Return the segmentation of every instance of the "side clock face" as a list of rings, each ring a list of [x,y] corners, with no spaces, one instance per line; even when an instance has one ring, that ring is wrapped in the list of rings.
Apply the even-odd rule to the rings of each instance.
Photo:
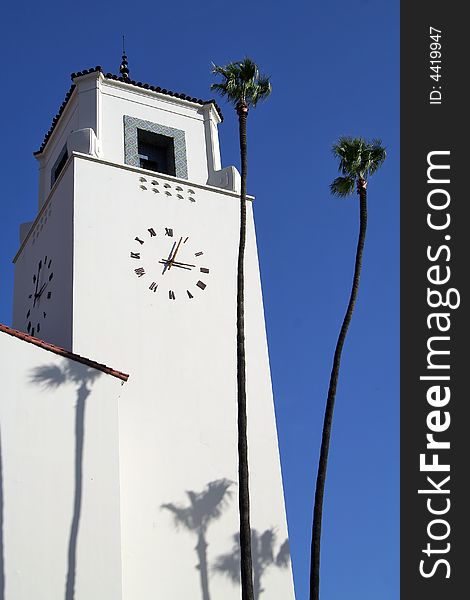
[[[32,287],[31,292],[28,296],[28,306],[26,314],[26,330],[31,336],[40,335],[42,325],[47,317],[48,305],[52,297],[53,269],[52,259],[46,255],[38,261],[37,269],[32,273]]]
[[[206,289],[210,271],[205,261],[204,251],[192,242],[191,235],[186,232],[178,232],[171,227],[158,228],[154,227],[149,227],[134,238],[130,255],[134,275],[142,280],[143,287],[150,293],[155,293],[162,296],[170,301],[189,301],[199,296]]]

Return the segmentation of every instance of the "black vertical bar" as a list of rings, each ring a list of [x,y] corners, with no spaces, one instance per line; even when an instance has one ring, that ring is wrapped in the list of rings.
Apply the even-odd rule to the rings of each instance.
[[[468,597],[470,498],[470,397],[466,380],[470,335],[468,320],[470,233],[466,216],[470,207],[470,178],[469,109],[465,91],[468,76],[467,45],[468,35],[463,3],[420,0],[401,3],[401,538],[401,600],[450,600]],[[439,38],[433,41],[431,26]]]

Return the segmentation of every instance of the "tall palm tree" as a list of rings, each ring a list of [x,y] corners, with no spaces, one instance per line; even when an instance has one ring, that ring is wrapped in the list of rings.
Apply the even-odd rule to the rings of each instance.
[[[367,222],[367,178],[374,173],[382,164],[386,157],[386,152],[379,139],[369,143],[361,138],[341,137],[337,143],[332,146],[333,155],[339,160],[339,170],[341,175],[332,182],[330,190],[334,196],[343,197],[349,196],[356,190],[359,196],[360,212],[360,227],[356,253],[354,274],[349,301],[336,345],[325,411],[320,456],[317,476],[313,519],[312,536],[310,580],[310,600],[319,600],[320,549],[323,503],[330,438],[341,356],[343,347],[352,316],[358,292]]]
[[[246,199],[247,177],[247,118],[250,107],[255,107],[259,101],[268,97],[271,91],[271,85],[268,77],[260,75],[258,66],[248,57],[242,61],[231,63],[224,67],[213,65],[213,73],[222,77],[222,83],[211,84],[211,88],[227,98],[235,107],[239,122],[239,137],[241,161],[240,228],[237,273],[237,380],[238,426],[239,486],[240,539],[241,551],[241,576],[242,600],[254,600],[251,549],[248,455],[246,399],[246,373],[244,319],[244,258],[246,238]]]

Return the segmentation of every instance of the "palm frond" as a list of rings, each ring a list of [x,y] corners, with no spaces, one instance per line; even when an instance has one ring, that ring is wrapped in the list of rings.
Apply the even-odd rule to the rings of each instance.
[[[30,377],[30,382],[36,384],[40,385],[45,388],[56,388],[67,383],[73,383],[79,386],[82,386],[89,391],[87,387],[88,384],[92,385],[96,379],[102,375],[102,372],[92,367],[73,361],[64,361],[59,365],[52,364],[40,366],[32,370]]]
[[[96,369],[74,361],[70,361],[68,364],[63,366],[64,371],[67,379],[78,385],[85,384],[93,384],[95,380],[104,374]]]
[[[251,103],[254,108],[259,101],[267,99],[271,93],[272,87],[270,82],[269,77],[262,76],[258,79],[258,83],[256,87],[253,91],[251,98]]]
[[[225,84],[216,83],[212,83],[214,84],[211,84],[210,89],[213,91],[217,91],[222,96],[223,96],[227,95],[227,91],[226,86]]]
[[[51,388],[51,389],[59,387],[67,381],[67,376],[66,371],[57,365],[51,364],[37,367],[33,369],[30,375],[30,383],[41,385],[45,388]]]
[[[234,542],[232,552],[218,556],[212,566],[212,570],[228,577],[232,582],[237,583],[240,581],[240,537],[238,533],[233,536]]]
[[[216,83],[211,85],[211,90],[216,91],[236,106],[241,102],[245,103],[249,106],[255,107],[258,102],[267,98],[271,92],[271,85],[268,77],[264,75],[260,75],[259,69],[255,62],[247,56],[243,61],[232,62],[225,66],[219,66],[212,63],[212,73],[222,77],[222,82]]]
[[[190,531],[195,530],[197,526],[194,522],[193,516],[190,509],[177,505],[170,503],[162,504],[160,508],[168,510],[172,513],[174,520],[175,526],[177,529],[181,525]]]
[[[245,57],[243,61],[239,62],[240,76],[241,80],[246,81],[255,80],[259,78],[259,70],[255,62],[251,59],[249,57]]]
[[[276,539],[275,533],[273,529],[269,529],[264,531],[258,538],[258,551],[260,559],[264,564],[272,564],[274,561],[274,546]]]
[[[276,565],[280,567],[287,567],[289,563],[290,559],[290,552],[289,543],[287,539],[286,539],[280,548],[278,554],[276,558]]]
[[[354,192],[355,188],[355,184],[356,178],[352,176],[339,176],[333,181],[330,186],[331,195],[343,198],[349,196]]]
[[[363,138],[356,138],[345,136],[341,136],[337,143],[333,144],[332,149],[333,154],[338,160],[338,168],[340,172],[345,178],[362,179],[367,179],[370,175],[374,174],[383,163],[386,157],[386,151],[382,144],[381,140],[375,139],[370,142],[365,141]],[[349,195],[350,191],[346,193],[346,182],[341,181],[340,177],[330,185],[333,194],[341,196]]]
[[[168,503],[162,504],[160,508],[168,510],[172,513],[174,520],[176,526],[182,525],[187,529],[193,531],[205,531],[211,521],[219,518],[226,506],[228,501],[231,497],[232,493],[229,489],[233,482],[226,479],[211,481],[202,492],[195,492],[189,489],[186,493],[189,499],[189,503],[186,507],[180,504]]]
[[[226,479],[211,481],[202,492],[196,494],[191,498],[192,510],[195,520],[205,526],[211,521],[219,518],[226,506],[228,501],[231,497],[232,493],[229,489],[233,483]],[[190,492],[187,492],[189,497]]]
[[[368,163],[366,173],[367,175],[371,175],[376,172],[378,168],[382,165],[386,158],[386,149],[382,145],[381,140],[375,138],[368,147]]]

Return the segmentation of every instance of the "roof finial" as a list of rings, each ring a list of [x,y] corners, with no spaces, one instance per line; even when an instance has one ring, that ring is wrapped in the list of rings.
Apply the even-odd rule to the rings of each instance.
[[[125,39],[123,34],[123,48],[122,61],[119,69],[122,76],[124,80],[129,80],[129,71],[127,57],[125,51],[125,43],[124,45]]]

